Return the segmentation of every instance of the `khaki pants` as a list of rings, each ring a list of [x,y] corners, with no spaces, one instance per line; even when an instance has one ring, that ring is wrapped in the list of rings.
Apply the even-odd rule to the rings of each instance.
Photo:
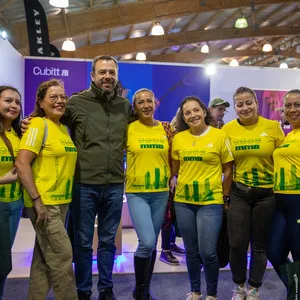
[[[52,287],[56,300],[73,300],[77,299],[77,295],[74,275],[72,267],[72,250],[69,238],[64,226],[66,215],[68,208],[68,204],[62,204],[64,205],[50,206],[46,206],[50,220],[37,224],[35,223],[36,219],[36,213],[34,209],[29,209],[28,213],[36,233],[36,237],[35,242],[31,267],[28,298],[30,300],[45,300],[50,288]]]

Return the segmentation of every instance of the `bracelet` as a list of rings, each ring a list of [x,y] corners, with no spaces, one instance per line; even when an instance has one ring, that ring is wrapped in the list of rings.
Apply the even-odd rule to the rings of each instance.
[[[230,197],[228,196],[223,196],[223,199],[224,203],[230,203]]]
[[[32,198],[33,203],[34,202],[40,198],[41,196],[42,195],[38,195],[36,198]]]

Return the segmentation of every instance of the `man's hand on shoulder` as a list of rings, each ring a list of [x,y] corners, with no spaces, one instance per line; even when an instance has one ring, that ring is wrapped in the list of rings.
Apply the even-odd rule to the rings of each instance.
[[[29,121],[33,118],[31,117],[26,117],[22,120],[21,125],[21,130],[22,134],[24,134],[28,128],[31,122]]]

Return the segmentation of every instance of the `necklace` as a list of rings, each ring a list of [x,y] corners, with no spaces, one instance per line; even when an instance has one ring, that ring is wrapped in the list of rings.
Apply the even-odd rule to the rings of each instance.
[[[198,142],[199,141],[201,136],[194,136],[194,141],[192,142],[192,146],[196,146]]]

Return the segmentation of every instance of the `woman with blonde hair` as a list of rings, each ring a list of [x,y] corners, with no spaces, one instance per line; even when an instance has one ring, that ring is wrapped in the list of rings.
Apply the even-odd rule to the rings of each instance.
[[[40,300],[45,299],[51,286],[57,300],[72,300],[77,299],[77,295],[72,265],[72,250],[69,238],[64,226],[67,211],[72,195],[72,188],[75,165],[77,157],[77,151],[69,135],[66,127],[59,122],[65,111],[67,98],[62,82],[54,79],[41,83],[38,88],[35,107],[29,127],[22,138],[16,162],[16,166],[19,178],[25,189],[24,199],[36,236],[30,273],[30,279],[28,300]]]
[[[136,286],[133,292],[133,297],[137,300],[156,300],[151,294],[149,289],[157,253],[156,248],[157,240],[164,218],[169,192],[170,164],[169,159],[170,143],[163,123],[154,118],[155,106],[155,98],[153,92],[148,89],[144,88],[135,92],[133,99],[133,109],[137,119],[128,126],[126,153],[127,168],[126,173],[126,193],[129,211],[132,221],[138,237],[138,246],[134,255],[134,263],[136,282]]]
[[[23,200],[19,181],[17,181],[17,175],[14,166],[15,158],[19,150],[20,139],[21,133],[20,128],[21,110],[21,96],[18,90],[11,86],[4,85],[0,87],[0,146],[1,150],[0,159],[0,202],[1,218],[2,216],[1,223],[9,225],[8,232],[9,233],[3,232],[9,240],[1,240],[1,251],[4,251],[5,258],[10,257],[10,253],[17,231],[20,219],[20,216],[23,205]],[[2,299],[3,295],[7,272],[0,277],[0,299]],[[5,268],[4,264],[8,261],[1,261],[0,269],[3,272]]]

